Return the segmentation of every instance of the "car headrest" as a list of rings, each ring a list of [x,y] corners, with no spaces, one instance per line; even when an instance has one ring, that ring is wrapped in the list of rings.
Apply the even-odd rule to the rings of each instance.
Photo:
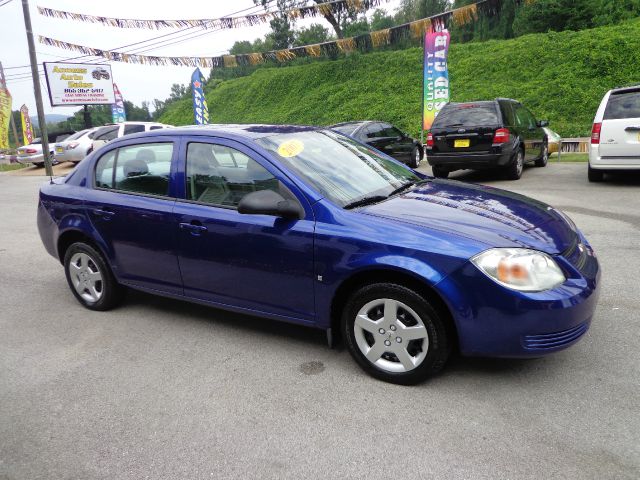
[[[146,162],[138,158],[139,153],[137,157],[126,162],[123,167],[123,172],[126,177],[138,176],[148,174],[149,172],[148,166]]]
[[[154,151],[153,150],[145,148],[138,151],[136,155],[136,160],[138,160],[142,161],[146,163],[151,163],[155,161],[156,160]]]

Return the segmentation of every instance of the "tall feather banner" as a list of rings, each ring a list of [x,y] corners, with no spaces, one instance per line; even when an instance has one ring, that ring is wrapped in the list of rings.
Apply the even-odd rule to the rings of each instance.
[[[376,48],[397,44],[407,37],[422,38],[425,33],[445,30],[450,23],[460,26],[477,21],[480,13],[489,16],[497,14],[504,0],[482,0],[475,3],[425,18],[393,27],[348,38],[334,40],[322,43],[262,53],[258,52],[239,55],[228,55],[213,57],[175,57],[134,54],[106,50],[70,43],[44,36],[39,36],[40,43],[89,55],[102,57],[110,61],[149,65],[163,66],[167,65],[214,68],[231,68],[239,66],[262,64],[267,61],[284,62],[301,57],[318,57],[323,56],[334,58],[340,53],[347,53],[357,50],[364,53]],[[384,0],[338,0],[295,10],[300,18],[317,14],[322,5],[329,6],[334,9],[341,8],[355,8],[359,5],[363,8],[378,4]],[[145,26],[149,22],[161,22],[170,26],[175,22],[203,22],[224,21],[227,29],[241,24],[240,17],[231,17],[223,19],[203,20],[131,20],[95,17],[97,23],[111,24],[112,21],[116,23],[139,22]],[[66,15],[85,17],[93,17],[80,14],[73,14],[50,9],[41,9],[49,11],[48,16]],[[527,4],[536,0],[515,0]],[[60,16],[59,18],[76,18],[74,17]],[[263,14],[249,16],[258,17]],[[252,19],[253,24],[258,20]]]
[[[191,79],[191,84],[193,96],[194,124],[198,125],[209,124],[209,115],[208,108],[205,96],[204,97],[203,86],[204,80],[201,72],[199,68],[196,68],[193,73]]]

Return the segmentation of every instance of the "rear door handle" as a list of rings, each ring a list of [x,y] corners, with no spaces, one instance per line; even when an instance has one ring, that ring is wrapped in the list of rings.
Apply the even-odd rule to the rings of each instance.
[[[640,131],[640,126],[630,126],[625,128],[625,131]]]
[[[190,231],[191,234],[195,236],[201,235],[203,233],[207,232],[207,227],[200,224],[188,223],[179,223],[179,228],[183,230]]]
[[[96,208],[91,211],[96,215],[96,216],[101,217],[105,220],[110,220],[115,214],[115,212],[109,210],[98,208]]]

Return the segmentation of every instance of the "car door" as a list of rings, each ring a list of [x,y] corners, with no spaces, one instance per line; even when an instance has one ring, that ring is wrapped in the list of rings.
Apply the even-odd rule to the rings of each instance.
[[[540,157],[542,150],[542,144],[544,137],[544,131],[538,126],[533,114],[521,104],[514,104],[515,112],[515,116],[518,133],[525,143],[525,161],[532,161]]]
[[[301,320],[310,322],[314,321],[313,239],[315,224],[311,207],[300,191],[270,163],[243,144],[230,140],[195,137],[183,141],[181,148],[181,163],[184,167],[184,191],[175,208],[179,225],[179,263],[182,274],[185,295],[197,299],[259,312],[279,318]],[[236,209],[240,199],[249,192],[271,189],[300,203],[305,211],[305,218],[298,220],[286,219],[273,216],[240,214]]]
[[[174,211],[175,195],[171,180],[173,176],[174,160],[177,155],[174,139],[163,136],[135,140],[123,146],[106,150],[96,162],[93,188],[89,190],[85,203],[88,215],[109,257],[115,273],[121,282],[134,286],[182,295],[182,284],[176,252],[177,238],[177,221]]]
[[[406,163],[411,159],[411,155],[414,147],[413,140],[397,128],[390,124],[384,122],[385,131],[384,129],[384,134],[390,141],[390,155],[396,159]]]

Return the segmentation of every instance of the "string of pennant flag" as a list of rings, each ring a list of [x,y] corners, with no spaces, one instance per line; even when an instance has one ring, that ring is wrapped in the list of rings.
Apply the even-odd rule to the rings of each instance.
[[[40,43],[89,55],[102,57],[110,61],[149,65],[166,66],[170,65],[215,68],[225,68],[250,65],[256,65],[271,61],[283,63],[297,58],[310,57],[334,57],[340,53],[346,53],[354,51],[367,52],[384,46],[396,44],[408,38],[421,38],[426,32],[443,30],[452,24],[456,26],[466,25],[476,21],[481,13],[488,16],[495,15],[501,7],[503,0],[483,0],[436,15],[393,27],[353,37],[334,40],[322,43],[266,52],[211,57],[171,56],[156,56],[124,53],[75,44],[44,36],[39,36]],[[367,1],[374,2],[379,0],[345,0],[343,2],[363,4]],[[535,0],[521,0],[527,4]]]
[[[282,12],[270,11],[240,16],[233,16],[208,19],[182,19],[172,20],[128,19],[82,14],[38,6],[38,12],[42,15],[47,17],[72,20],[90,23],[95,23],[118,28],[140,28],[155,29],[197,27],[219,29],[227,29],[251,26],[266,23],[280,15]],[[375,8],[391,0],[332,0],[323,3],[290,9],[284,12],[291,20],[314,17],[320,15],[324,16],[330,14],[336,15],[345,12],[363,12],[371,8]]]

